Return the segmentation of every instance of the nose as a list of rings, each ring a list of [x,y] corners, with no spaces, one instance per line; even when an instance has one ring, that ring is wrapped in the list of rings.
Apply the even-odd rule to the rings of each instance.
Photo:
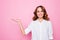
[[[40,11],[38,14],[42,14]]]
[[[37,14],[41,16],[43,14],[41,13]]]

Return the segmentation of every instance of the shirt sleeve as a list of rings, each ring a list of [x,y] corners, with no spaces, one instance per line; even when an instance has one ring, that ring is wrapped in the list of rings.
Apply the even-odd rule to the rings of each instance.
[[[49,26],[48,31],[49,35],[49,39],[53,39],[53,33],[52,24],[50,20],[49,22]]]
[[[25,30],[25,34],[29,34],[27,33],[31,32],[32,28],[32,21]]]

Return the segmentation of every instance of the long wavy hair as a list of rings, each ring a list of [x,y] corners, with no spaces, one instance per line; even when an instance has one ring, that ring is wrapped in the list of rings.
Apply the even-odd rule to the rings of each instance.
[[[44,19],[48,21],[49,20],[48,15],[44,6],[40,5],[41,6],[37,6],[34,12],[34,15],[32,19],[33,19],[33,21],[37,20],[38,18],[37,13],[37,9],[40,7],[42,9],[43,13],[44,13],[43,18]]]

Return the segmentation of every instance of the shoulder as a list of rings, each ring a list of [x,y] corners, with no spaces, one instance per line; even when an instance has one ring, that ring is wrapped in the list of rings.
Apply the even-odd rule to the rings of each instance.
[[[49,21],[47,21],[48,25],[52,25],[52,23],[49,19]]]
[[[51,23],[51,21],[46,21],[49,23]]]
[[[48,24],[52,24],[52,22],[50,20],[46,21],[48,20],[43,20]]]
[[[50,23],[52,22],[49,20],[47,21],[46,19],[45,22]]]
[[[51,27],[52,26],[52,22],[49,20],[50,21],[45,20],[47,26]]]
[[[37,22],[37,20],[33,21],[32,19],[31,23],[33,23]]]
[[[33,21],[33,20],[29,23],[32,25],[36,24],[37,22],[37,20]]]
[[[30,25],[34,23],[33,19],[30,23]]]

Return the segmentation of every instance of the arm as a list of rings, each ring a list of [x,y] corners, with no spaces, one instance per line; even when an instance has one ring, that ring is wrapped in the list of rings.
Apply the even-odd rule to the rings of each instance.
[[[20,28],[21,32],[22,30],[23,35],[25,35],[25,32],[22,24],[20,20],[18,19],[14,20],[16,19],[12,19],[13,21],[17,23]]]
[[[49,21],[49,39],[52,40],[53,40],[53,30],[51,21]]]

